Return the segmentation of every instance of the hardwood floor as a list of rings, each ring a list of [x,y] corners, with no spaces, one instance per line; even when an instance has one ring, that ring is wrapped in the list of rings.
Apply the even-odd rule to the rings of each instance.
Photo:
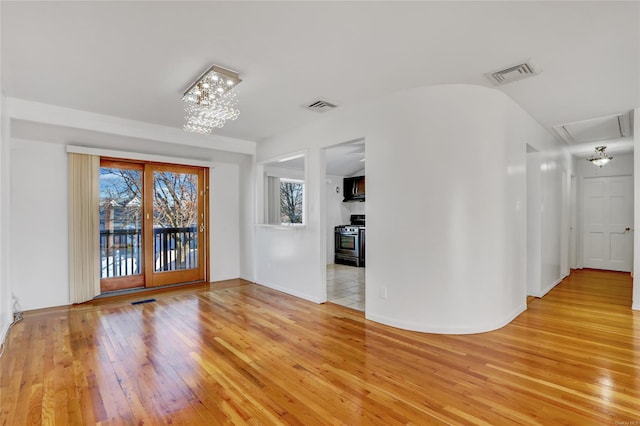
[[[5,354],[0,359],[0,425],[53,424],[65,425],[120,424],[284,424],[307,425],[342,424],[478,424],[493,425],[524,424],[627,425],[640,423],[640,312],[631,312],[631,282],[628,274],[578,270],[542,299],[530,300],[527,311],[501,330],[475,335],[434,335],[403,331],[366,321],[362,313],[332,304],[318,305],[239,280],[220,285],[154,294],[155,302],[131,305],[132,297],[24,314],[24,319],[11,329]]]

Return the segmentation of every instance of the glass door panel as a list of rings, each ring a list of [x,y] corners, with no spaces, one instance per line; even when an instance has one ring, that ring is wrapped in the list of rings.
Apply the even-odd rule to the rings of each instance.
[[[99,181],[100,205],[100,264],[101,292],[144,286],[143,264],[142,257],[143,252],[142,229],[142,195],[143,171],[141,165],[104,160],[101,163]]]
[[[203,240],[205,228],[204,211],[204,173],[202,169],[179,166],[165,166],[156,165],[147,167],[151,186],[148,196],[148,205],[152,206],[151,215],[147,212],[147,217],[153,220],[148,232],[153,243],[147,259],[147,266],[153,271],[150,285],[155,286],[204,280],[204,253]]]

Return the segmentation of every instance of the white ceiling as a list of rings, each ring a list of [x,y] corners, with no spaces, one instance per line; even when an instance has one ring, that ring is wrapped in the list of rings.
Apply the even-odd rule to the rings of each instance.
[[[241,116],[217,132],[221,135],[257,141],[326,116],[305,110],[302,106],[320,97],[342,106],[353,106],[404,88],[447,83],[469,83],[493,87],[483,74],[531,57],[543,69],[540,75],[500,87],[552,133],[552,126],[627,111],[639,105],[639,28],[639,2],[272,2],[190,2],[186,1],[132,2],[2,2],[2,76],[5,95],[168,126],[182,127],[184,116],[181,95],[191,81],[213,63],[239,71],[243,81],[239,87]]]
[[[356,174],[363,174],[362,172],[365,168],[365,140],[358,140],[329,147],[325,151],[325,157],[327,168],[326,172],[330,175],[343,176],[353,176]]]

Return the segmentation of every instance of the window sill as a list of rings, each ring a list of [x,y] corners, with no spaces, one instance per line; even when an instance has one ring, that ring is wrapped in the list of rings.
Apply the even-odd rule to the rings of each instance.
[[[307,225],[305,224],[288,225],[266,224],[255,224],[256,227],[263,228],[272,229],[289,230],[293,230],[306,229]]]

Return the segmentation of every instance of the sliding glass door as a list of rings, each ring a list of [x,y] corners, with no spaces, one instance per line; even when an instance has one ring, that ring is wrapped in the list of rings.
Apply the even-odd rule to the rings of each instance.
[[[99,184],[100,188],[100,243],[101,265],[101,292],[144,286],[143,263],[142,219],[143,215],[142,204],[143,174],[143,166],[139,164],[101,160]]]
[[[204,236],[206,228],[205,224],[204,193],[203,185],[204,177],[203,170],[189,167],[167,166],[156,165],[147,168],[147,176],[151,183],[151,189],[147,194],[147,205],[151,206],[152,212],[147,215],[147,221],[151,225],[146,228],[147,241],[153,241],[148,247],[147,266],[152,273],[151,282],[146,286],[154,286],[204,280]]]
[[[206,168],[171,165],[128,162],[102,159],[100,171],[100,217],[101,291],[105,292],[140,287],[149,287],[205,280],[206,224]]]

